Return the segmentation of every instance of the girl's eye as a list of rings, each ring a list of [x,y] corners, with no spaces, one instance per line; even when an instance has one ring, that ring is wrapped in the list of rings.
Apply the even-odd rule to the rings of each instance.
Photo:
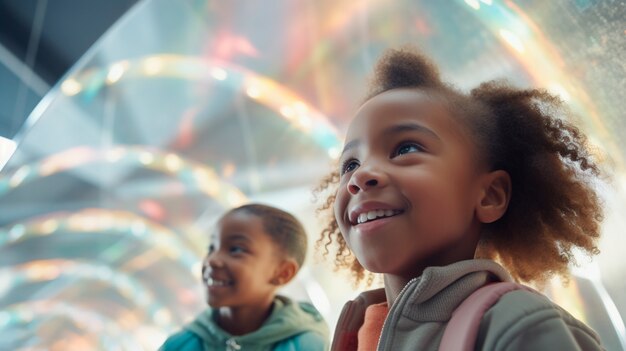
[[[407,154],[409,153],[420,152],[424,151],[424,149],[421,145],[414,143],[404,143],[399,146],[396,150],[393,156],[397,156]]]
[[[215,251],[215,247],[212,245],[211,244],[208,248],[208,254],[210,254],[214,252]]]
[[[342,175],[348,172],[354,171],[359,165],[355,160],[348,160],[344,162],[341,168],[341,175]]]

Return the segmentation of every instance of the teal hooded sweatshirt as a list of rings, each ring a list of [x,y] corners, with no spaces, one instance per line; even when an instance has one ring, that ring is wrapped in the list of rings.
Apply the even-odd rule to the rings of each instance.
[[[209,308],[202,313],[191,323],[183,327],[183,330],[169,337],[161,347],[159,351],[206,351],[210,350],[241,351],[251,350],[266,351],[320,351],[327,350],[329,345],[329,333],[328,328],[321,315],[310,303],[296,302],[284,296],[277,296],[270,316],[258,330],[244,335],[234,336],[221,329],[214,321],[213,316],[214,310]]]

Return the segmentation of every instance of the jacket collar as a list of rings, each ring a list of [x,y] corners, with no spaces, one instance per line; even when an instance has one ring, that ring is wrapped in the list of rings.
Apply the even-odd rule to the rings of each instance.
[[[306,331],[312,331],[326,337],[328,333],[327,326],[319,312],[311,304],[295,302],[285,296],[277,296],[274,301],[272,312],[261,328],[251,333],[239,336],[233,336],[222,329],[214,322],[213,314],[216,312],[212,309],[207,309],[191,323],[184,328],[198,335],[207,345],[224,345],[228,342],[235,342],[239,345],[257,348],[268,347],[278,342]]]
[[[421,276],[414,279],[409,282],[390,310],[388,318],[397,320],[403,316],[417,322],[437,321],[442,322],[449,320],[452,312],[467,296],[480,287],[490,282],[499,281],[512,281],[511,277],[504,268],[492,260],[480,259],[475,259],[458,262],[447,266],[426,268]],[[377,289],[362,293],[355,299],[345,304],[337,324],[331,350],[356,350],[356,339],[358,330],[363,323],[366,308],[370,305],[387,301],[384,289]]]
[[[431,321],[447,321],[456,307],[474,291],[490,282],[505,281],[513,281],[505,269],[497,263],[491,260],[481,259],[473,259],[457,262],[447,266],[433,267],[426,268],[421,276],[411,281],[404,289],[402,296],[398,296],[395,304],[402,304],[397,308],[407,317],[413,320],[422,322]]]

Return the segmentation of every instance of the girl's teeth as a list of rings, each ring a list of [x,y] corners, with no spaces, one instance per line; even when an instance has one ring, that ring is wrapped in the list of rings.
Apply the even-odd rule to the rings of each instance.
[[[367,213],[361,213],[358,218],[358,223],[363,223],[363,222],[367,221],[368,218]]]
[[[370,220],[383,217],[389,217],[395,215],[399,213],[399,211],[389,210],[374,210],[370,211],[367,211],[369,212],[359,214],[358,218],[357,219],[357,224],[365,223],[366,222]]]

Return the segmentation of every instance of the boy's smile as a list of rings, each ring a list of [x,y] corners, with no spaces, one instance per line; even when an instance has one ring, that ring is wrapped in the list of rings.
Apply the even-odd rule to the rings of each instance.
[[[345,147],[340,162],[340,183],[335,202],[335,217],[346,242],[361,264],[370,271],[410,277],[420,273],[424,265],[442,265],[461,259],[472,259],[474,252],[467,251],[467,241],[478,241],[480,224],[474,215],[475,205],[480,193],[480,168],[477,164],[476,149],[460,122],[447,110],[443,99],[416,89],[395,89],[373,97],[363,105],[352,122],[347,134]]]
[[[234,281],[227,279],[220,279],[213,277],[208,276],[210,277],[205,277],[205,282],[207,286],[209,289],[213,288],[226,287],[234,285]]]
[[[226,216],[218,223],[215,235],[212,236],[210,247],[203,265],[203,280],[207,289],[207,303],[213,307],[238,307],[271,304],[277,286],[271,283],[280,261],[280,257],[271,238],[265,231],[262,219],[257,216],[243,212],[235,212]]]

